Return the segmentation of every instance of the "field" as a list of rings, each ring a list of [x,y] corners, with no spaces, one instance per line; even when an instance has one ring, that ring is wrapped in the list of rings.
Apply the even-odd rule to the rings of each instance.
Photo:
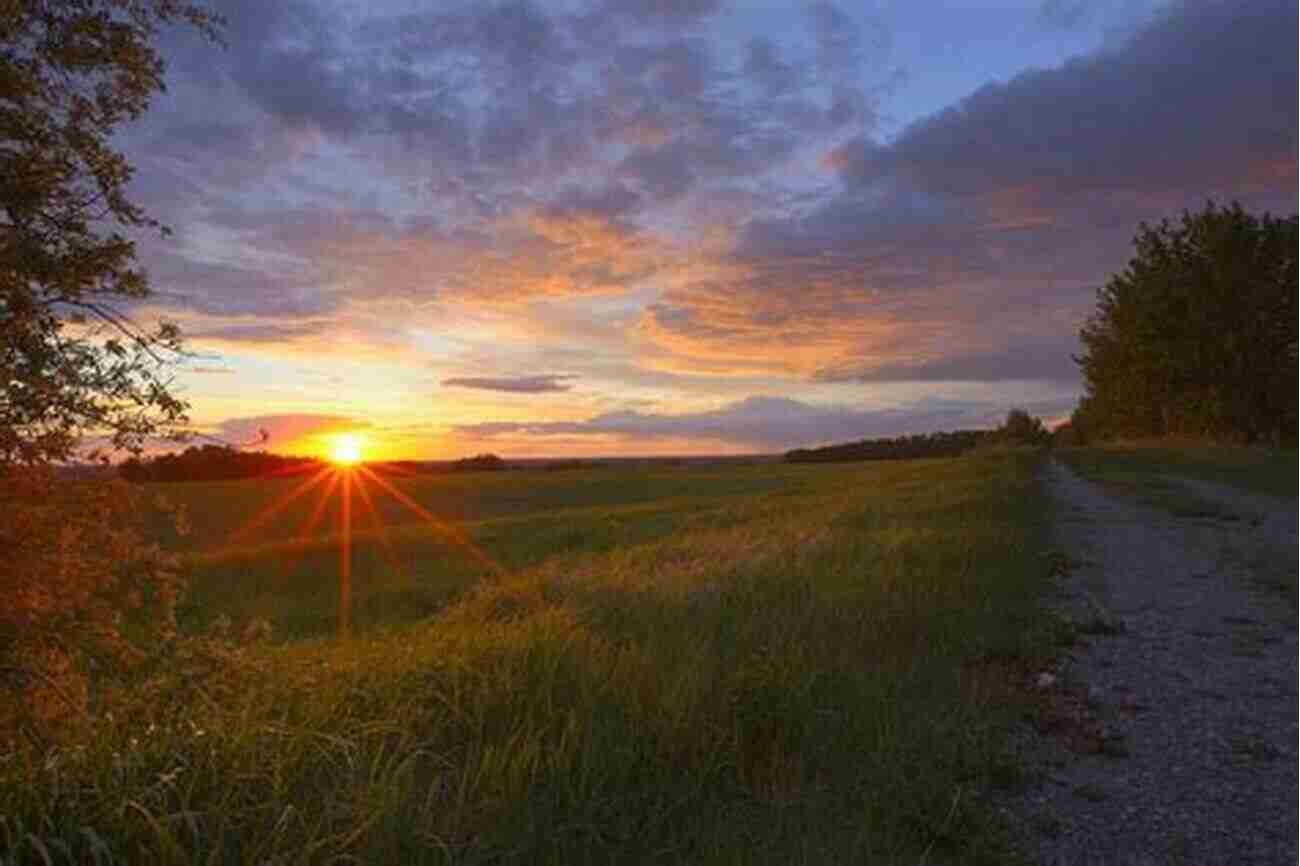
[[[262,519],[301,479],[169,486],[164,491],[187,507],[193,530],[182,539],[193,589],[182,615],[187,632],[202,635],[228,619],[235,634],[254,617],[271,622],[272,640],[179,655],[142,683],[100,693],[94,736],[70,730],[52,754],[14,748],[0,762],[0,862],[248,863],[1001,863],[1010,857],[987,791],[1017,782],[1019,767],[1002,734],[1022,708],[1008,679],[1047,647],[1047,630],[1036,603],[1044,571],[1035,453],[1011,452],[945,460],[810,466],[659,467],[493,473],[390,479],[344,501],[337,488],[318,510],[310,491]],[[351,597],[350,639],[338,639],[340,595]],[[345,540],[337,518],[346,509],[355,528]]]

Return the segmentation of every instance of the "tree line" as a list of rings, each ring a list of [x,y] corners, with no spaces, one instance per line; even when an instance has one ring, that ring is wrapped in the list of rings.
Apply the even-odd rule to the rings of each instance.
[[[1041,420],[1022,408],[1015,408],[1009,411],[1003,423],[997,429],[943,431],[887,438],[869,439],[808,449],[803,448],[787,451],[783,458],[788,462],[801,463],[879,460],[900,460],[959,456],[979,447],[1046,445],[1052,436]]]
[[[180,452],[163,454],[145,458],[133,455],[119,465],[117,471],[120,478],[135,483],[173,483],[234,480],[298,475],[319,470],[329,464],[319,457],[281,455],[264,451],[252,451],[222,444],[206,444],[201,446],[191,446]],[[486,453],[448,461],[384,461],[368,463],[366,468],[382,474],[406,475],[496,471],[515,468],[496,454]]]
[[[886,438],[869,439],[814,448],[802,448],[789,451],[783,456],[787,462],[805,463],[873,460],[892,460],[958,456],[974,448],[989,431],[971,430],[959,430]]]
[[[159,455],[145,460],[133,455],[120,465],[118,471],[123,479],[133,482],[170,482],[215,481],[298,474],[320,469],[325,463],[319,458],[280,455],[263,451],[245,451],[226,445],[206,444],[202,446],[191,446],[178,453]]]

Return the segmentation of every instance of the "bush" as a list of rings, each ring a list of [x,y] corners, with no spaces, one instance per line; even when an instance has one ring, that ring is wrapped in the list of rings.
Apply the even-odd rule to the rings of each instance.
[[[11,692],[16,700],[0,698],[0,726],[42,732],[53,722],[87,712],[93,677],[127,672],[175,634],[175,608],[181,586],[176,560],[145,540],[145,521],[159,516],[160,502],[150,503],[139,490],[119,480],[73,480],[59,477],[53,470],[11,469],[0,476],[0,549],[6,553],[5,567],[0,570],[0,690]]]

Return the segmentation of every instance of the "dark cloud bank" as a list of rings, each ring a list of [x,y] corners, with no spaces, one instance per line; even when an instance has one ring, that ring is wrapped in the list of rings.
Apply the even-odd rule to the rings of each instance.
[[[514,377],[455,377],[442,380],[442,385],[446,386],[513,393],[522,393],[526,394],[569,391],[573,386],[568,382],[575,376],[563,374],[547,374],[541,375]]]
[[[864,360],[856,365],[861,381],[955,379],[1028,379],[1066,375],[1078,325],[1108,274],[1122,269],[1136,224],[1200,206],[1207,199],[1239,199],[1252,208],[1294,212],[1297,153],[1296,5],[1285,0],[1177,3],[1115,49],[982,88],[957,105],[914,125],[885,145],[864,135],[834,151],[830,161],[842,180],[841,190],[804,214],[751,221],[735,254],[755,276],[740,292],[767,316],[819,316],[805,306],[808,284],[818,286],[825,322],[883,312],[919,325],[944,318],[940,359]],[[701,322],[699,299],[688,292],[676,299],[679,330]],[[850,352],[820,373],[820,378],[852,379],[855,365]],[[1001,345],[980,347],[991,328],[1006,332]]]

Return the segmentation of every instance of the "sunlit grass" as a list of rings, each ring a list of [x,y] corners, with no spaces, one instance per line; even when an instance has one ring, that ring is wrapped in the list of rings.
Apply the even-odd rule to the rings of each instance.
[[[467,535],[509,569],[491,577],[416,521],[394,528],[387,538],[411,576],[388,578],[408,589],[432,586],[423,622],[375,614],[347,643],[322,638],[242,648],[216,669],[187,680],[182,666],[153,690],[104,694],[95,732],[44,754],[21,748],[0,760],[0,856],[41,863],[38,844],[55,860],[89,862],[97,842],[120,863],[626,863],[826,863],[1007,862],[996,819],[983,794],[1016,770],[999,737],[1008,712],[976,676],[984,662],[1036,652],[1033,603],[1040,574],[1032,454],[1002,454],[957,460],[844,466],[740,468],[671,480],[626,474],[627,496],[585,490],[577,474],[549,492],[498,484],[493,490],[519,507],[481,500]],[[294,543],[265,540],[261,548],[219,555],[229,599],[208,588],[210,603],[231,611],[259,585],[284,618],[307,600],[299,572],[278,583],[274,566]],[[365,579],[385,579],[379,548],[357,534],[354,585],[359,610]],[[335,562],[329,537],[306,541],[302,561]],[[554,509],[560,490],[571,491],[572,511]]]
[[[487,574],[525,569],[551,558],[602,552],[663,537],[684,530],[746,520],[749,510],[730,506],[757,492],[792,497],[814,477],[787,466],[700,470],[591,470],[583,472],[527,472],[384,479],[384,485],[360,479],[355,486],[362,502],[353,512],[350,562],[354,628],[395,624],[423,619]],[[270,620],[280,635],[301,637],[334,633],[337,621],[342,546],[340,473],[330,470],[321,476],[330,479],[301,492],[313,479],[162,486],[165,495],[185,505],[195,529],[179,542],[197,550],[188,559],[192,593],[180,613],[192,627],[226,614],[238,623],[255,617]]]

